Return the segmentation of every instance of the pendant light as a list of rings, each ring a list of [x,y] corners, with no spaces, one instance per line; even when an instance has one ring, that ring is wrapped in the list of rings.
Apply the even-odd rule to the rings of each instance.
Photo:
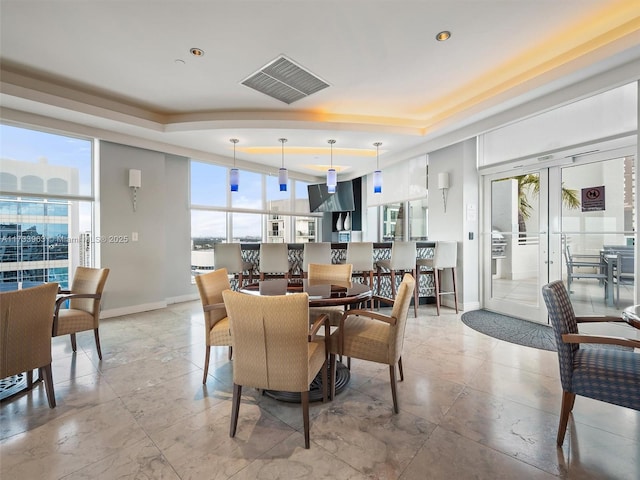
[[[233,154],[234,162],[233,167],[230,171],[230,192],[237,192],[239,185],[239,172],[236,166],[236,145],[240,140],[233,138],[229,141],[233,143]]]
[[[380,194],[382,191],[382,173],[379,166],[379,147],[383,144],[380,142],[376,142],[373,144],[376,148],[376,169],[373,174],[373,184],[374,194]]]
[[[282,145],[282,162],[281,167],[278,175],[280,191],[287,191],[288,178],[288,174],[287,170],[284,166],[284,145],[288,140],[285,138],[280,138],[279,140]]]
[[[331,159],[330,168],[327,172],[327,193],[335,193],[337,184],[337,175],[336,171],[333,167],[333,145],[337,142],[333,138],[327,141],[331,147]]]

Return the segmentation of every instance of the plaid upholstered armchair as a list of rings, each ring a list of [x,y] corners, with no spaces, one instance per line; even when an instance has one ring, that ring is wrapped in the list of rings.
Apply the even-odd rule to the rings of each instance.
[[[223,292],[224,303],[228,312],[234,347],[233,383],[234,382],[230,431],[230,437],[235,437],[242,391],[243,386],[261,389],[291,392],[300,392],[303,413],[305,448],[310,448],[309,429],[309,387],[319,371],[322,371],[323,401],[327,401],[327,354],[326,343],[329,337],[329,326],[325,315],[320,316],[309,329],[309,320],[308,293],[271,296],[255,296],[227,290]],[[325,338],[316,338],[315,334],[324,325]]]
[[[28,388],[32,383],[32,370],[38,368],[41,376],[44,380],[48,402],[51,409],[56,406],[51,367],[52,358],[51,349],[51,336],[54,306],[58,289],[58,283],[48,283],[43,285],[26,289],[0,293],[0,378],[4,378],[27,371]]]
[[[351,309],[346,311],[341,319],[337,339],[335,335],[331,338],[331,353],[343,355],[351,358],[355,358],[389,365],[390,381],[395,414],[399,412],[396,390],[396,380],[395,369],[398,365],[401,382],[403,379],[402,354],[404,335],[408,312],[415,285],[415,279],[409,274],[404,274],[403,279],[399,287],[395,300],[378,297],[380,301],[393,304],[391,315],[386,315],[369,310]],[[331,358],[332,364],[331,372],[335,372],[335,356]],[[335,387],[335,377],[331,386]],[[335,392],[332,391],[332,399]]]
[[[100,307],[103,290],[109,273],[109,268],[99,268],[77,267],[74,274],[71,290],[62,290],[56,302],[53,323],[53,337],[70,334],[72,349],[76,353],[76,333],[93,329],[95,342],[99,359],[102,360],[102,356],[99,335],[99,327]],[[68,301],[68,308],[61,308]]]
[[[211,346],[228,346],[228,357],[231,361],[232,355],[231,336],[229,326],[229,322],[222,296],[222,292],[231,288],[227,269],[221,268],[208,273],[197,275],[195,279],[199,292],[204,313],[206,346],[203,379],[203,384],[206,384],[210,359],[210,354]]]
[[[595,322],[622,321],[619,317],[598,316],[592,317],[576,317],[564,284],[560,281],[556,281],[542,287],[542,293],[553,328],[557,347],[563,393],[560,419],[557,437],[558,447],[563,443],[569,416],[573,408],[576,395],[582,396],[637,410],[640,410],[640,354],[630,350],[608,349],[602,348],[580,348],[580,344],[590,343],[619,345],[634,348],[640,348],[640,340],[613,337],[579,334],[577,323]]]

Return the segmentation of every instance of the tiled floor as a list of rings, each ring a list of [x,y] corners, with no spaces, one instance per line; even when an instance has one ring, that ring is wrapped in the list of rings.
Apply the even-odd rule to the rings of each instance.
[[[555,441],[561,395],[556,354],[502,342],[478,333],[465,326],[449,308],[438,318],[432,306],[421,306],[418,320],[410,314],[404,350],[405,381],[399,384],[400,414],[392,413],[387,367],[354,360],[350,386],[332,402],[311,405],[311,450],[304,450],[300,406],[280,403],[246,388],[236,438],[228,438],[232,368],[225,348],[213,349],[207,386],[201,384],[204,350],[202,313],[199,302],[188,302],[160,310],[102,321],[101,332],[104,361],[98,362],[91,332],[80,334],[78,353],[72,354],[67,337],[53,339],[53,368],[58,407],[49,410],[43,386],[0,407],[0,479],[101,479],[124,478],[194,479],[321,479],[513,479],[517,478],[640,479],[640,412],[578,397],[564,446],[557,450]]]

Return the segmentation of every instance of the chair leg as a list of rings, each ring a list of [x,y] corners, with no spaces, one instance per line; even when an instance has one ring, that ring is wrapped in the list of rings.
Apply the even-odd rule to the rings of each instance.
[[[434,284],[436,301],[437,315],[440,316],[440,277],[439,270],[435,269],[434,269],[433,273],[434,279]]]
[[[330,390],[331,400],[335,400],[336,388],[335,390],[336,380],[336,366],[337,368],[336,355],[331,353],[329,359],[331,376],[330,383]]]
[[[394,299],[395,299],[396,295],[395,282],[395,270],[391,270],[390,274],[391,284],[391,298]]]
[[[94,328],[94,335],[97,351],[99,359],[102,360],[102,356],[100,343],[98,329],[97,327],[95,330]]]
[[[72,349],[72,351],[75,352],[77,351],[76,336],[75,332],[70,334]]]
[[[41,368],[44,374],[44,378],[45,388],[49,406],[50,408],[54,408],[56,405],[53,382],[51,364],[49,364],[42,367]]]
[[[301,398],[303,414],[304,433],[305,443],[305,450],[310,448],[309,422],[309,390],[301,392]]]
[[[325,361],[321,369],[322,373],[321,377],[322,381],[323,403],[326,403],[328,399],[328,376],[329,372],[328,371],[328,367],[329,363],[328,358],[325,358]]]
[[[398,361],[398,364],[400,376],[400,381],[403,381],[404,379],[403,371],[402,358],[400,357]]]
[[[416,279],[414,290],[414,315],[416,319],[417,317],[417,312],[419,299],[419,295],[418,291],[419,289],[419,285],[417,277],[417,270],[413,268],[412,272],[414,279]]]
[[[379,267],[378,266],[376,270],[377,274],[377,292],[379,296],[381,292],[381,268]]]
[[[393,403],[394,413],[399,413],[399,411],[397,399],[396,384],[395,369],[395,365],[390,365],[389,367],[391,388]]]
[[[210,358],[210,351],[211,347],[210,346],[206,346],[205,355],[204,367],[203,380],[203,385],[206,384],[207,377]]]
[[[564,439],[567,426],[568,422],[569,414],[571,413],[575,400],[575,393],[563,391],[562,401],[561,412],[557,436],[557,445],[562,446]]]
[[[25,373],[27,384],[27,389],[30,390],[33,388],[33,371],[31,370],[29,370],[25,372]]]
[[[456,313],[459,313],[458,308],[458,301],[456,283],[457,283],[456,278],[456,267],[453,267],[452,270],[453,287],[454,297],[455,307]]]
[[[236,433],[239,411],[241,394],[242,390],[242,386],[234,383],[233,387],[232,408],[231,416],[230,433],[230,437],[234,437]]]
[[[232,360],[232,356],[233,352],[232,346],[229,346],[228,349],[228,360],[230,361]]]

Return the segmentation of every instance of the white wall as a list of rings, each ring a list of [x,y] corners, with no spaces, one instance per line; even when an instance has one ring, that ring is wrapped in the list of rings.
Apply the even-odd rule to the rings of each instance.
[[[458,242],[457,285],[459,306],[464,310],[479,309],[479,252],[478,229],[479,182],[476,164],[476,141],[472,139],[442,149],[429,154],[429,210],[429,241],[454,240]],[[441,192],[437,187],[437,179],[440,172],[445,172],[449,174],[450,187],[447,193],[447,205],[445,213]],[[443,304],[453,306],[453,298],[447,296],[443,298]],[[446,290],[450,288],[449,277],[445,275],[443,283]]]
[[[198,297],[190,279],[190,214],[188,208],[188,159],[158,152],[105,142],[100,143],[100,235],[108,240],[101,244],[100,265],[111,269],[105,289],[102,317],[106,317],[163,307],[176,300]],[[131,167],[142,171],[142,187],[138,190],[137,211],[133,211],[130,189],[128,185],[128,171]],[[114,243],[108,241],[110,236],[121,236],[128,235],[128,242]],[[134,242],[131,238],[133,232],[137,232],[139,241]]]

